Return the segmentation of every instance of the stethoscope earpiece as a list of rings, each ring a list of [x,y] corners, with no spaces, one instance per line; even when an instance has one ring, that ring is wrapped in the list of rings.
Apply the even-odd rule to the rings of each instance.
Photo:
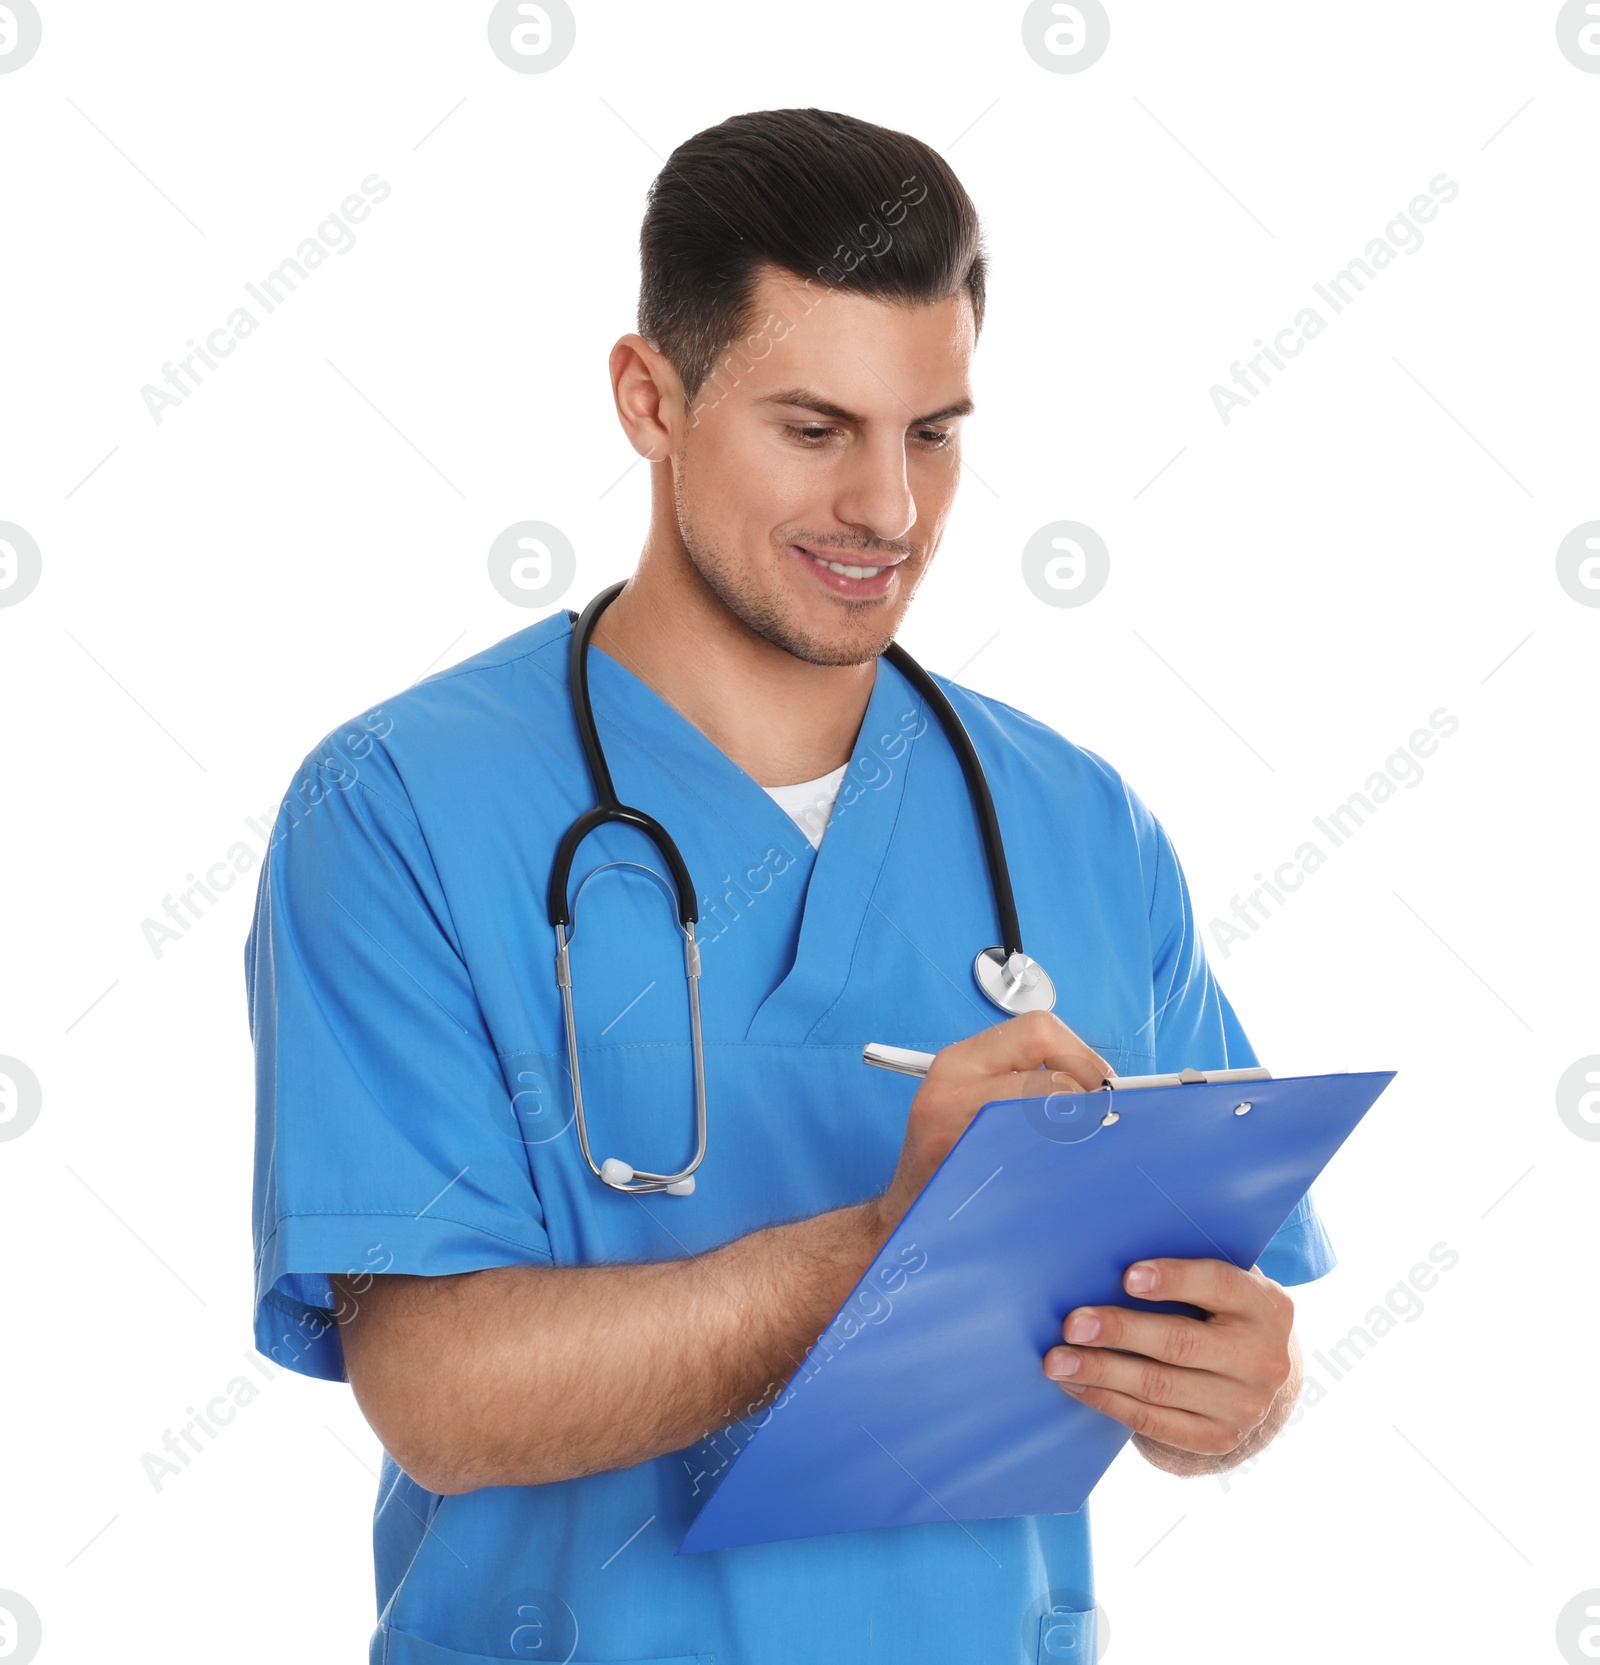
[[[695,1179],[692,1173],[683,1178],[670,1180],[663,1184],[642,1183],[635,1186],[636,1172],[632,1166],[620,1159],[612,1157],[603,1160],[598,1169],[599,1176],[607,1185],[620,1190],[645,1191],[664,1190],[670,1194],[682,1196],[692,1194],[695,1189]]]

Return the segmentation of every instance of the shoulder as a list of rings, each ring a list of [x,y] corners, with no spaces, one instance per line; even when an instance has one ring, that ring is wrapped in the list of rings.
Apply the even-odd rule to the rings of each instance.
[[[374,703],[329,729],[301,758],[279,800],[269,841],[270,867],[345,874],[402,869],[424,882],[436,862],[439,832],[457,823],[475,825],[516,782],[542,771],[553,777],[568,765],[576,742],[567,684],[567,652],[573,619],[563,609],[469,657]]]
[[[1005,779],[1014,790],[1031,791],[1059,805],[1064,799],[1076,812],[1128,827],[1141,841],[1156,838],[1160,829],[1152,813],[1122,772],[1095,750],[1073,740],[1036,717],[1001,700],[961,685],[938,673],[931,673],[962,719],[994,784]]]
[[[506,727],[544,721],[554,709],[567,706],[567,652],[572,626],[571,616],[563,610],[505,638],[461,662],[423,678],[362,714],[382,713],[387,750],[402,760],[407,749],[442,743],[470,748],[503,740]]]
[[[504,749],[509,735],[547,732],[568,720],[566,655],[573,619],[564,609],[458,663],[431,675],[345,719],[321,736],[301,760],[290,795],[361,786],[363,798],[375,798],[406,815],[411,781],[434,774],[441,762],[466,772],[488,766]]]
[[[1184,931],[1193,910],[1183,867],[1170,833],[1124,774],[1099,753],[1066,737],[1039,719],[1000,700],[935,675],[977,746],[998,805],[1007,801],[1031,807],[1033,814],[1019,817],[1021,834],[1056,872],[1071,847],[1092,852],[1094,882],[1112,893],[1120,883],[1142,896],[1156,942],[1168,943]],[[1029,837],[1032,828],[1044,828],[1043,843]]]

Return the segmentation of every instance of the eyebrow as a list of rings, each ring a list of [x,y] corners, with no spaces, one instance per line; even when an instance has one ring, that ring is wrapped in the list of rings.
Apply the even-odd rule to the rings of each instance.
[[[779,405],[806,409],[835,421],[851,424],[860,424],[863,419],[802,386],[779,390],[756,401],[764,405]],[[971,414],[975,410],[974,400],[967,398],[932,413],[914,418],[909,425],[921,425]]]

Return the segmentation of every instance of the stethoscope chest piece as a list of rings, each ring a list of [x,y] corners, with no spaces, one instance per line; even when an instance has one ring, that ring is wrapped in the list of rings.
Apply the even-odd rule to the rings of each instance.
[[[981,950],[974,962],[974,977],[980,989],[993,1004],[1008,1015],[1053,1010],[1056,1000],[1056,992],[1052,979],[1039,963],[1020,950],[1008,956],[1002,947],[996,946]]]

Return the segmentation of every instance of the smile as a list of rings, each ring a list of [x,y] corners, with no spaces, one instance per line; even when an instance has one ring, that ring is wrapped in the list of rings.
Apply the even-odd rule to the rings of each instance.
[[[894,582],[896,570],[907,557],[897,557],[876,561],[864,561],[833,558],[798,544],[791,544],[790,549],[827,588],[840,595],[855,599],[873,599],[886,595]]]
[[[826,558],[808,551],[818,563],[827,569],[843,576],[860,579],[875,577],[887,565],[893,565],[898,563],[883,563],[871,565],[852,565]]]

